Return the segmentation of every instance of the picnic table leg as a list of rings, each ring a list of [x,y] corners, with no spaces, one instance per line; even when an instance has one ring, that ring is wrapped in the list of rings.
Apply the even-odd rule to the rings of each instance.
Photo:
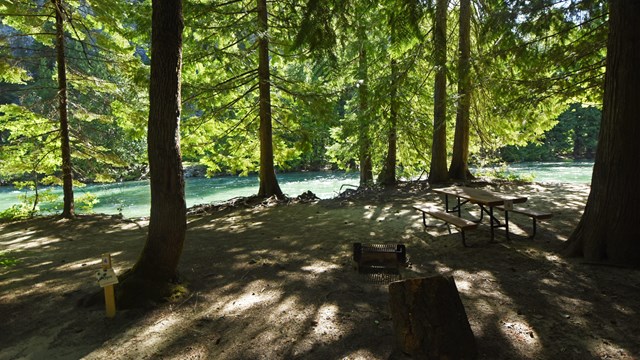
[[[425,229],[429,227],[429,226],[426,221],[426,212],[422,212],[423,226],[424,224]],[[464,246],[467,247],[465,240],[464,232],[462,229],[462,241]],[[450,234],[452,233],[451,230],[450,224],[445,221],[446,226],[447,224],[448,233]]]
[[[461,230],[461,233],[462,243],[464,247],[469,247],[466,243],[465,235],[465,231],[463,230]]]
[[[494,227],[493,223],[494,219],[493,212],[493,206],[489,206],[490,224],[491,233],[490,242],[494,242]]]
[[[532,234],[529,238],[529,239],[533,239],[535,237],[537,228],[537,220],[534,216],[532,219],[533,219],[533,230]]]
[[[458,217],[461,217],[461,206],[460,197],[457,197],[457,207]]]
[[[509,211],[505,209],[505,224],[506,236],[507,240],[510,240],[509,231]]]
[[[489,213],[488,212],[484,207],[483,205],[478,204],[478,205],[480,208],[481,209],[479,218],[475,219],[471,219],[470,221],[477,223],[481,223],[483,219],[483,217],[485,212]]]

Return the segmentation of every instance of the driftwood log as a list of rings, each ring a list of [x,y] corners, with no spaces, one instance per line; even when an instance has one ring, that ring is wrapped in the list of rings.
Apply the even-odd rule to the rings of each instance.
[[[394,282],[389,285],[391,315],[393,322],[395,341],[398,350],[414,359],[477,359],[477,349],[475,340],[453,278],[451,277],[436,276],[428,278],[417,278]]]

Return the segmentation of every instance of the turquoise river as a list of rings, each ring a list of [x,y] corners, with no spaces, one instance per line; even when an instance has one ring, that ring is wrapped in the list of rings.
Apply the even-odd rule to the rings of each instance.
[[[148,216],[150,200],[148,181],[129,181],[109,184],[94,184],[74,189],[74,194],[77,198],[88,192],[97,196],[99,201],[93,208],[94,213],[116,214],[121,213],[127,217],[137,217]],[[257,176],[237,177],[227,176],[211,178],[187,178],[185,191],[188,207],[200,204],[222,202],[237,197],[254,195],[258,188],[258,180]],[[319,197],[325,199],[334,197],[347,188],[352,188],[358,184],[358,173],[330,172],[297,172],[278,174],[278,179],[283,192],[290,196],[297,196],[306,191],[311,191]],[[512,164],[505,171],[520,175],[533,175],[538,182],[590,183],[593,164],[592,162],[559,162],[555,163],[530,163]],[[0,187],[0,212],[20,202],[18,196],[21,192],[9,186]],[[61,188],[54,187],[50,189],[53,194],[61,194]]]

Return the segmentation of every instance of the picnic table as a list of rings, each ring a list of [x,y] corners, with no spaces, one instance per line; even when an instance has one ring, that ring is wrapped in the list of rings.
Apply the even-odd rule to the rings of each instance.
[[[523,196],[504,194],[482,189],[460,186],[451,186],[443,188],[434,188],[433,191],[445,196],[445,209],[446,213],[457,213],[457,217],[461,217],[461,206],[467,203],[475,204],[480,207],[480,217],[471,221],[479,224],[483,219],[483,215],[487,214],[489,218],[491,234],[490,240],[494,242],[494,228],[505,227],[507,239],[509,238],[508,217],[508,211],[505,211],[505,218],[504,223],[494,216],[494,207],[500,207],[509,211],[515,203],[522,203],[527,201],[527,197]],[[456,198],[456,205],[450,208],[449,199],[449,195]]]

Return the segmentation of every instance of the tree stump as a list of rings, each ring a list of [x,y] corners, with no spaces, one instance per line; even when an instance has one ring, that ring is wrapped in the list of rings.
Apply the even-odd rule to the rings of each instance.
[[[477,349],[475,340],[453,278],[451,277],[436,276],[428,278],[417,278],[394,282],[389,285],[390,301],[390,307],[393,323],[396,346],[399,350],[415,359],[477,359]]]

